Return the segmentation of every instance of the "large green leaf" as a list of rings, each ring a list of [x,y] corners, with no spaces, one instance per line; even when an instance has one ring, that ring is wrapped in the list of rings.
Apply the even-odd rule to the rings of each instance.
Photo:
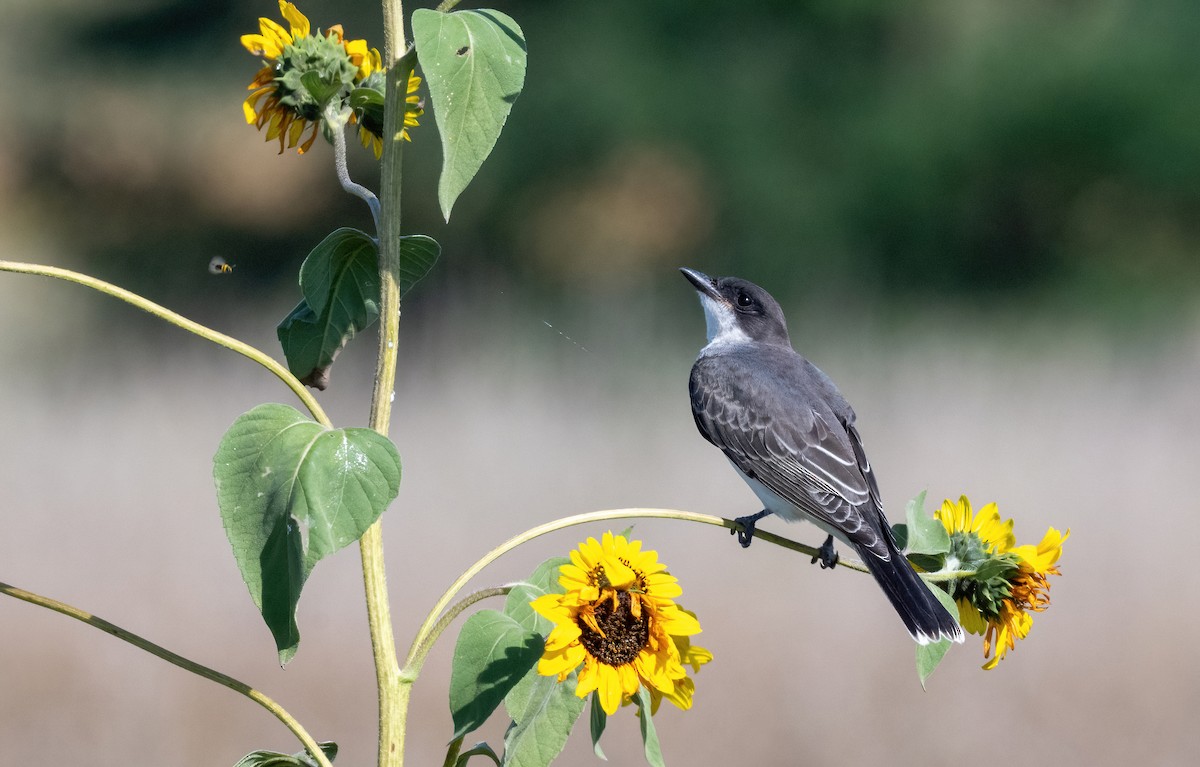
[[[323,390],[328,386],[330,369],[337,355],[347,342],[378,319],[380,289],[377,245],[369,235],[351,228],[342,228],[333,232],[311,251],[301,267],[300,284],[304,298],[278,325],[277,333],[291,372],[307,385]]]
[[[577,677],[574,671],[560,684],[555,676],[542,676],[532,669],[506,696],[504,704],[513,722],[505,734],[504,767],[546,767],[560,754],[573,727],[583,710],[585,700],[575,695]]]
[[[450,706],[455,730],[451,739],[456,739],[476,729],[483,724],[513,687],[531,670],[543,653],[544,645],[540,634],[529,632],[506,614],[493,610],[481,610],[470,617],[464,624],[457,641],[453,658],[449,694]]]
[[[412,28],[420,66],[428,84],[434,114],[441,138],[443,162],[438,191],[441,210],[448,221],[455,201],[470,182],[494,147],[513,105],[523,88],[526,66],[526,46],[523,32],[513,19],[498,11],[483,9],[445,13],[419,8],[412,15]]]
[[[341,228],[330,234],[305,259],[300,272],[300,284],[304,299],[278,324],[277,333],[291,372],[307,385],[323,390],[328,386],[330,370],[338,353],[356,334],[371,326],[378,318],[380,287],[377,243],[369,235],[351,228]],[[399,273],[398,278],[402,295],[431,270],[441,251],[436,241],[422,234],[401,237]]]
[[[303,584],[318,561],[361,537],[398,493],[401,472],[399,455],[390,441],[369,428],[328,429],[312,421],[293,408],[278,404],[263,404],[240,416],[225,434],[214,458],[214,473],[221,516],[239,568],[252,597],[274,637],[283,664],[295,654],[299,639],[294,612]]]

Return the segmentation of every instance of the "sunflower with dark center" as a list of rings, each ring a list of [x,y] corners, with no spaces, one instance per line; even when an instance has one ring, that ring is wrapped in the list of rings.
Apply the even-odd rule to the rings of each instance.
[[[686,638],[700,632],[699,620],[672,601],[683,592],[653,551],[641,551],[641,541],[629,541],[608,531],[599,542],[591,537],[570,553],[571,563],[561,566],[559,584],[566,593],[544,595],[531,603],[534,610],[554,623],[537,672],[564,681],[579,668],[576,695],[583,697],[596,691],[603,709],[609,715],[646,685],[655,704],[664,697],[684,709],[690,708],[694,687],[683,665],[687,661],[695,669],[712,658],[706,649],[692,646]],[[680,646],[689,654],[685,662]]]
[[[960,623],[967,632],[984,636],[984,669],[993,669],[1015,645],[1016,641],[1027,637],[1033,625],[1032,613],[1045,611],[1050,604],[1048,575],[1060,575],[1057,563],[1070,530],[1063,533],[1051,526],[1039,544],[1016,546],[1012,519],[1002,522],[996,504],[988,504],[973,515],[969,500],[964,496],[957,502],[946,500],[935,515],[950,535],[951,545],[946,564],[947,569],[971,570],[975,575],[955,582],[951,594],[959,608]]]

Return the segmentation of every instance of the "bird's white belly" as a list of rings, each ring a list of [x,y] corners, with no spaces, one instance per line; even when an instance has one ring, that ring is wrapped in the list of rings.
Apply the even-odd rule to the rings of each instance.
[[[776,493],[761,482],[746,475],[737,465],[730,461],[737,473],[753,491],[763,504],[764,508],[788,522],[806,521],[813,524],[826,533],[831,535],[848,544],[853,545],[843,532],[814,517]]]

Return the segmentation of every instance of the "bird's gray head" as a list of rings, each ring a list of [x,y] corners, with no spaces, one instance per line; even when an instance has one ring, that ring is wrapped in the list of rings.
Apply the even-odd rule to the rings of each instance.
[[[791,346],[782,309],[772,296],[759,286],[737,277],[712,278],[696,270],[684,268],[680,270],[697,290],[706,316],[707,336],[710,344],[734,343],[746,341]]]

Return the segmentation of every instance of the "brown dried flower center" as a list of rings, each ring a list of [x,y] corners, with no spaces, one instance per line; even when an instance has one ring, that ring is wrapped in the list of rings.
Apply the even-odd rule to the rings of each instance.
[[[640,651],[647,646],[650,633],[650,612],[643,606],[639,616],[634,616],[631,607],[632,596],[626,591],[616,591],[616,606],[611,594],[605,594],[593,609],[593,616],[602,633],[597,633],[581,619],[578,624],[582,632],[580,641],[589,654],[601,662],[611,666],[619,666],[632,662]]]

